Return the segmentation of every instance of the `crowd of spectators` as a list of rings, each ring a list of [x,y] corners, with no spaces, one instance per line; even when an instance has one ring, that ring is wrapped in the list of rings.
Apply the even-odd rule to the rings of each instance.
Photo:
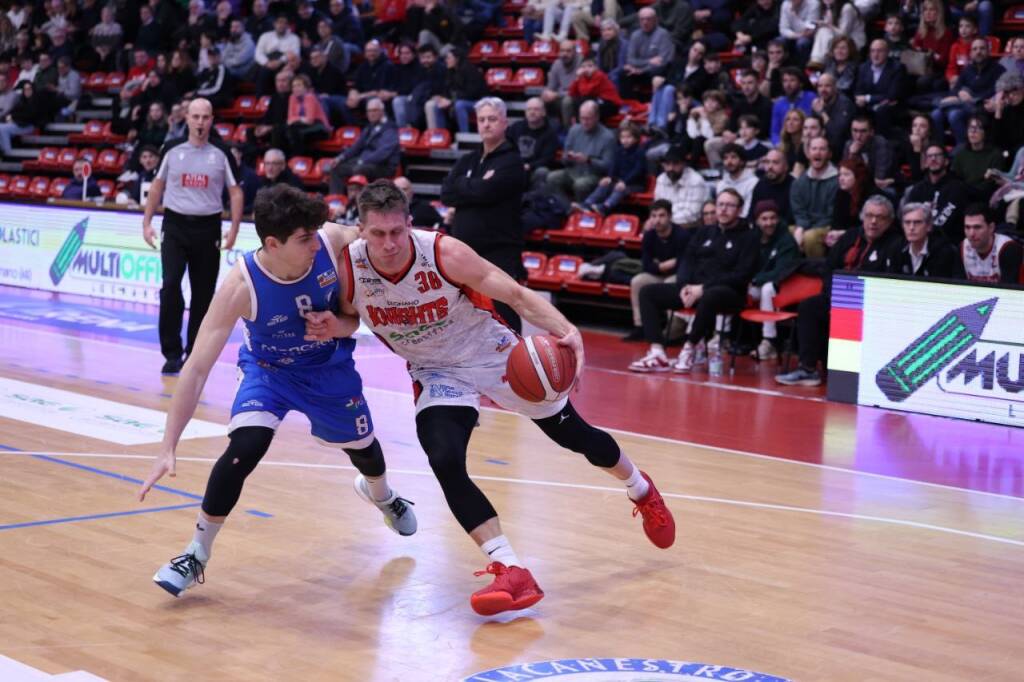
[[[729,316],[752,298],[767,308],[789,274],[802,269],[855,269],[1009,282],[1020,277],[1020,247],[1013,235],[1024,223],[1024,37],[997,33],[1001,0],[764,0],[658,0],[645,7],[626,0],[531,0],[514,11],[496,0],[405,0],[191,1],[13,0],[0,16],[0,151],[10,156],[14,139],[54,120],[74,120],[82,94],[82,73],[119,70],[127,75],[111,106],[113,133],[124,135],[131,159],[117,200],[140,204],[164,142],[183,135],[186,104],[199,96],[225,108],[242,85],[270,98],[264,115],[235,146],[248,203],[257,186],[280,182],[302,185],[286,166],[289,157],[308,154],[339,125],[359,125],[360,138],[325,167],[331,192],[352,198],[368,180],[394,176],[400,163],[399,129],[406,126],[475,131],[478,102],[490,94],[483,69],[469,55],[487,28],[521,21],[526,41],[554,40],[558,48],[543,85],[525,101],[525,117],[508,125],[508,144],[488,143],[480,163],[499,151],[523,166],[523,187],[558,198],[576,210],[605,214],[621,211],[633,195],[652,186],[654,202],[644,224],[642,271],[633,281],[634,337],[652,344],[632,370],[688,372],[718,346]],[[781,382],[820,384],[821,325],[828,315],[827,300],[801,304],[801,366]],[[663,312],[682,307],[691,310],[679,358],[670,363],[665,354]],[[766,359],[776,354],[775,330],[767,326],[756,352]],[[77,174],[71,194],[93,191]],[[421,200],[421,215],[442,222]]]

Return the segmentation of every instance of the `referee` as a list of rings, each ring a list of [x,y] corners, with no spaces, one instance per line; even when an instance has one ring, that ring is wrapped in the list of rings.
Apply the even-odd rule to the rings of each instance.
[[[191,303],[185,355],[191,352],[198,331],[214,293],[220,264],[222,196],[224,187],[228,187],[231,209],[231,227],[223,242],[223,248],[231,249],[236,239],[243,208],[243,192],[238,183],[238,170],[232,154],[222,145],[211,143],[210,134],[213,123],[213,109],[208,99],[196,98],[189,104],[186,116],[189,138],[167,141],[161,163],[151,186],[143,217],[143,238],[150,247],[156,248],[156,235],[151,222],[167,188],[160,246],[163,278],[160,294],[159,333],[162,354],[165,358],[162,374],[178,374],[183,366],[181,330],[184,308],[181,284],[187,266],[191,291]]]

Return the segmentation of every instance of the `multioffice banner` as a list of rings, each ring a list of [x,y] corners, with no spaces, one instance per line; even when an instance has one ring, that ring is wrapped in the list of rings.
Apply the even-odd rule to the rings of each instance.
[[[828,395],[830,399],[884,408],[1024,427],[1024,290],[884,277],[837,275],[833,278],[828,373]]]
[[[162,279],[160,252],[149,247],[142,239],[142,214],[78,208],[0,203],[0,284],[66,293],[80,294],[131,302],[158,303]],[[243,223],[233,250],[222,251],[219,281],[223,281],[241,254],[260,246],[252,223]],[[159,235],[162,218],[157,215],[152,222]],[[182,286],[187,300],[189,295],[187,276]],[[225,220],[222,231],[227,232],[229,223]]]

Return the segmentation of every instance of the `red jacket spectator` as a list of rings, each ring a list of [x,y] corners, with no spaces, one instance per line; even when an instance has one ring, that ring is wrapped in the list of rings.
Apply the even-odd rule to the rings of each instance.
[[[954,40],[953,32],[947,29],[942,37],[936,37],[935,33],[931,32],[922,38],[915,35],[911,41],[912,47],[917,50],[921,50],[931,52],[936,60],[935,63],[936,71],[941,72],[945,72]]]
[[[311,92],[307,92],[300,96],[295,94],[290,95],[288,108],[287,119],[287,123],[306,122],[301,120],[305,118],[314,122],[319,121],[329,130],[331,129],[329,121],[321,105],[319,98]]]
[[[580,74],[570,85],[568,91],[569,96],[573,98],[604,100],[611,103],[618,107],[623,103],[616,86],[604,72],[593,67],[588,77],[585,67],[581,66]]]

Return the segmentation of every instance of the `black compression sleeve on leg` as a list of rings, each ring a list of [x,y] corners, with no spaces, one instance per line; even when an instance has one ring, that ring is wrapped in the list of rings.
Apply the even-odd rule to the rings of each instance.
[[[231,432],[229,446],[215,464],[210,475],[201,509],[210,516],[227,516],[238,501],[244,481],[257,465],[267,451],[274,436],[274,430],[266,427],[241,427]]]
[[[371,444],[365,448],[359,449],[344,448],[354,466],[363,476],[367,477],[376,478],[384,475],[386,471],[386,466],[382,450],[378,440],[375,437]]]
[[[563,447],[585,456],[590,463],[596,466],[606,468],[614,467],[618,463],[621,453],[620,447],[608,433],[589,424],[578,414],[569,401],[563,410],[550,417],[533,420],[544,432],[551,439]]]
[[[466,468],[467,446],[479,412],[472,407],[450,406],[427,407],[418,413],[416,419],[418,437],[452,512],[465,531],[469,532],[488,520],[498,515],[486,497],[469,477]]]

